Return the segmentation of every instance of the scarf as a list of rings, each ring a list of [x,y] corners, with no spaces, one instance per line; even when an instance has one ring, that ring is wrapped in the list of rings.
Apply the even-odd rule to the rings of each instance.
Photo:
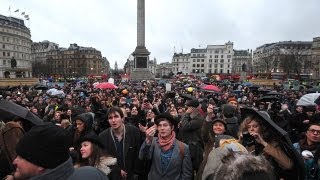
[[[159,133],[158,136],[158,141],[160,146],[163,151],[166,151],[170,149],[173,145],[176,135],[174,131],[172,131],[171,136],[167,139],[163,139],[160,135]]]

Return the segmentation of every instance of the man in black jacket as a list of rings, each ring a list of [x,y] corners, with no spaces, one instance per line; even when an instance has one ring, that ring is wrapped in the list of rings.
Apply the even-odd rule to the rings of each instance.
[[[100,133],[99,137],[105,148],[108,153],[112,156],[117,157],[117,162],[121,169],[121,175],[123,179],[129,180],[134,179],[134,174],[142,172],[137,169],[142,167],[137,165],[139,162],[138,158],[138,154],[140,149],[140,134],[139,129],[132,125],[124,124],[124,115],[122,111],[119,107],[111,107],[107,114],[108,121],[111,127],[107,129]]]

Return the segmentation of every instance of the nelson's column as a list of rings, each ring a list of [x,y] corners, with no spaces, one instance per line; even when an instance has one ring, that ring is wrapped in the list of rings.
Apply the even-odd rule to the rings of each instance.
[[[138,0],[137,3],[137,46],[135,50],[132,54],[134,57],[134,67],[131,73],[131,79],[136,80],[143,80],[154,79],[154,75],[150,72],[148,64],[149,62],[149,58],[150,52],[146,49],[145,44],[145,0]]]

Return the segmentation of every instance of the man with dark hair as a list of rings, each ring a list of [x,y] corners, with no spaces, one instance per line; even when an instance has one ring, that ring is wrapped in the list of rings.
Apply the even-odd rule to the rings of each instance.
[[[118,164],[121,169],[121,175],[123,179],[130,180],[134,178],[134,174],[142,172],[137,168],[143,168],[136,165],[139,162],[138,157],[141,142],[140,141],[140,133],[139,129],[134,126],[128,124],[124,124],[124,115],[122,111],[119,107],[111,107],[107,114],[108,121],[111,127],[107,129],[100,133],[99,137],[104,146],[107,152],[112,156],[116,157],[118,160]]]

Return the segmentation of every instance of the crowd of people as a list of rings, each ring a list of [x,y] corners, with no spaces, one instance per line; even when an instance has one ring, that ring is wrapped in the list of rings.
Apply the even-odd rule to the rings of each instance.
[[[211,83],[218,87],[219,91],[206,91],[201,88],[206,84],[199,80],[192,83],[173,81],[170,92],[165,86],[154,81],[130,82],[126,84],[119,83],[117,89],[95,89],[92,83],[67,83],[62,87],[54,87],[64,93],[55,96],[46,92],[45,88],[40,89],[21,87],[1,91],[0,112],[1,127],[0,134],[0,178],[9,179],[90,179],[133,180],[160,179],[176,180],[243,179],[320,179],[319,169],[320,143],[320,109],[317,104],[305,105],[297,105],[297,101],[307,92],[303,91],[285,90],[275,87],[268,89],[264,87],[250,87],[239,83],[227,84]],[[37,118],[33,121],[20,115],[22,113],[6,113],[6,108],[1,107],[4,101],[17,104],[27,109]]]

